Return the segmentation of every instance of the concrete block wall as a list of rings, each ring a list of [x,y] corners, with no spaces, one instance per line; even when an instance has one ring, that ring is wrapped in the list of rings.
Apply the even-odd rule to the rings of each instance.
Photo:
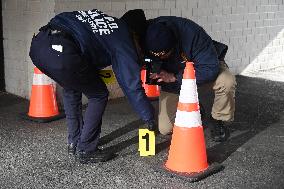
[[[5,67],[6,91],[28,98],[30,90],[32,74],[32,65],[28,55],[29,47],[32,34],[42,25],[44,24],[55,14],[65,11],[82,10],[97,8],[105,12],[110,15],[118,17],[122,16],[127,10],[141,8],[145,10],[147,18],[152,18],[163,15],[180,16],[191,19],[203,27],[213,39],[228,44],[229,48],[228,54],[226,60],[233,73],[238,74],[251,75],[256,72],[273,69],[284,66],[284,0],[2,0],[3,14]],[[117,84],[108,87],[111,91],[111,97],[115,97],[123,95],[122,94]]]
[[[30,92],[33,74],[33,65],[28,55],[31,41],[33,34],[37,32],[39,27],[44,23],[48,22],[49,19],[54,16],[54,1],[50,0],[2,0],[3,29],[4,57],[5,77],[6,87],[6,91],[28,99]]]

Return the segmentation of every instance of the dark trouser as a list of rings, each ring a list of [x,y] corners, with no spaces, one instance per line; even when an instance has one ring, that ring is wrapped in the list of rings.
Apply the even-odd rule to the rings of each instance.
[[[78,150],[90,151],[94,151],[96,149],[99,137],[101,131],[102,117],[108,98],[108,91],[100,96],[96,97],[88,97],[88,103],[83,122],[82,113],[82,102],[81,104],[82,93],[71,89],[64,89],[63,94],[63,98],[64,106],[66,117],[68,132],[68,143],[72,143],[77,144]],[[87,96],[89,94],[84,94]]]
[[[63,95],[63,100],[66,117],[68,132],[68,143],[73,143],[77,145],[77,149],[89,152],[96,150],[101,130],[102,118],[108,98],[108,91],[105,84],[98,75],[98,71],[94,66],[89,64],[84,61],[80,51],[73,40],[62,33],[55,34],[51,34],[50,29],[46,29],[33,38],[30,52],[30,56],[34,64],[44,73],[56,81],[64,88]],[[82,92],[88,99],[88,103],[83,122],[82,112]],[[52,48],[52,45],[62,46],[62,52]]]

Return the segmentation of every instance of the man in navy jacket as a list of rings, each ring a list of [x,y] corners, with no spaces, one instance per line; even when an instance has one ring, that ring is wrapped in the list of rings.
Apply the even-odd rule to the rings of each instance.
[[[215,96],[211,114],[211,123],[213,123],[213,139],[218,142],[226,141],[229,136],[229,130],[223,123],[233,121],[235,108],[235,89],[236,83],[235,78],[230,72],[224,60],[227,49],[226,45],[213,41],[203,28],[189,19],[171,16],[159,17],[149,21],[149,25],[146,34],[146,48],[150,57],[155,61],[162,61],[161,72],[152,74],[151,78],[159,80],[162,89],[160,97],[159,129],[162,134],[169,134],[172,129],[178,100],[178,96],[181,84],[183,71],[185,66],[182,62],[190,61],[194,62],[194,66],[196,73],[196,81],[199,88],[205,87],[213,89]]]
[[[68,154],[75,154],[77,159],[82,163],[106,161],[114,157],[113,153],[100,150],[97,148],[101,127],[103,114],[108,98],[108,91],[106,86],[99,76],[98,72],[99,70],[111,65],[117,80],[128,99],[133,107],[147,125],[152,129],[154,122],[154,113],[152,105],[150,104],[141,85],[140,74],[140,67],[138,63],[138,57],[126,23],[122,20],[109,16],[98,10],[83,11],[64,12],[51,19],[47,25],[41,28],[39,33],[33,38],[30,50],[30,56],[35,66],[39,68],[42,72],[56,81],[64,88],[63,95],[63,99],[68,131]],[[88,99],[88,106],[86,110],[84,121],[82,117],[82,92]]]

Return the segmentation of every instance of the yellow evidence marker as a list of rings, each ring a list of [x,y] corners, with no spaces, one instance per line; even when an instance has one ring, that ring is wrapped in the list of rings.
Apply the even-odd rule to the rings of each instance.
[[[147,129],[139,129],[139,147],[138,151],[140,151],[140,156],[146,156],[155,155],[155,136],[154,131],[151,131]]]
[[[112,70],[100,70],[99,73],[99,75],[101,78],[105,83],[106,84],[110,84],[115,82],[116,80],[115,76]]]

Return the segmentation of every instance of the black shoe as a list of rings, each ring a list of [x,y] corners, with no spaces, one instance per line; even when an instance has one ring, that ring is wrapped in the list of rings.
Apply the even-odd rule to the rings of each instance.
[[[152,121],[152,122],[147,123],[147,126],[148,130],[153,131],[156,133],[157,132],[157,128],[158,128],[156,123],[154,122],[156,121]]]
[[[69,144],[68,144],[67,148],[69,156],[70,155],[75,155],[76,149],[76,145],[73,143]]]
[[[111,152],[104,150],[98,149],[94,152],[78,151],[76,155],[76,161],[78,161],[83,164],[92,163],[104,162],[112,159],[116,157],[116,154],[112,152]]]
[[[203,121],[206,117],[206,112],[204,106],[200,103],[199,102],[200,110],[201,120]]]
[[[219,120],[214,120],[216,119],[211,118],[211,120],[213,123],[213,128],[211,128],[211,133],[213,141],[218,142],[223,142],[227,140],[230,136],[230,132],[228,127],[225,126],[223,121]]]
[[[148,129],[148,130],[153,131],[155,131],[155,125],[153,124],[149,124],[147,125]]]

